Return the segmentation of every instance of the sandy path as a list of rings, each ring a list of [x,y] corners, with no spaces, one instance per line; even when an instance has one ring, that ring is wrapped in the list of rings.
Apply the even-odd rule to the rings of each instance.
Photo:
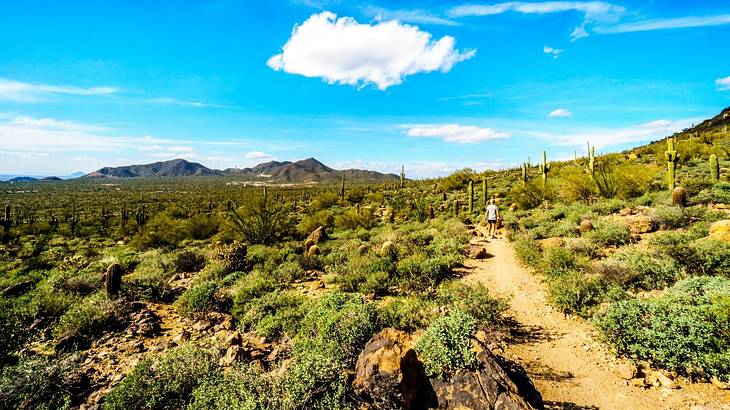
[[[504,355],[523,366],[542,395],[548,409],[690,409],[694,405],[707,406],[712,409],[730,409],[730,392],[717,389],[708,384],[681,384],[681,389],[649,388],[637,387],[618,377],[614,368],[623,361],[609,352],[604,345],[594,339],[598,335],[591,325],[578,318],[567,318],[561,313],[554,311],[547,302],[544,286],[539,277],[530,273],[518,263],[511,245],[502,239],[487,241],[479,236],[472,239],[472,245],[484,246],[491,257],[484,260],[469,259],[465,264],[467,268],[465,280],[481,281],[497,295],[508,300],[510,307],[507,313],[516,321],[513,340],[508,345]]]

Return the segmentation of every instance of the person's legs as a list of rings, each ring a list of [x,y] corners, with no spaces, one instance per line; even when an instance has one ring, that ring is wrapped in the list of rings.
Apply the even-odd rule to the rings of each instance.
[[[494,238],[496,235],[496,221],[492,220],[489,220],[489,234],[491,238]]]

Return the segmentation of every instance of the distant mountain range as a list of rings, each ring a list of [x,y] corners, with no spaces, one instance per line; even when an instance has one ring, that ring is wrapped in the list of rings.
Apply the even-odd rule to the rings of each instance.
[[[82,177],[87,179],[116,178],[170,178],[193,177],[233,176],[252,181],[279,183],[334,183],[340,181],[344,175],[347,181],[366,182],[380,182],[390,180],[398,180],[398,176],[394,174],[385,174],[374,171],[354,169],[336,170],[325,165],[314,158],[310,158],[295,162],[285,161],[281,162],[275,161],[260,164],[250,168],[229,168],[221,171],[208,168],[200,164],[181,159],[141,165],[135,165],[116,167],[105,167]]]
[[[4,182],[13,183],[25,182],[40,181],[53,181],[66,180],[78,178],[87,174],[80,172],[76,172],[70,175],[62,176],[47,176],[15,175],[0,175],[0,181]]]

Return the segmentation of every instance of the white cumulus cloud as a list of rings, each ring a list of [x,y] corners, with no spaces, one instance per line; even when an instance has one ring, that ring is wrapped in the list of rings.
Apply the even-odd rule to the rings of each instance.
[[[470,144],[479,143],[484,141],[508,138],[512,135],[508,133],[502,132],[498,132],[490,128],[482,128],[475,126],[467,126],[456,124],[438,124],[434,125],[411,125],[403,126],[403,128],[407,128],[406,135],[412,137],[439,138],[446,142],[451,142],[465,144]]]
[[[437,71],[448,72],[456,64],[473,57],[476,50],[459,50],[455,48],[455,39],[447,35],[435,41],[431,34],[416,27],[396,21],[380,22],[373,24],[362,24],[349,17],[338,18],[333,12],[323,12],[311,16],[304,22],[294,27],[290,38],[279,53],[269,59],[267,65],[274,70],[311,77],[319,77],[332,84],[344,84],[358,86],[373,84],[382,90],[402,83],[405,77],[416,73]]]
[[[572,114],[573,113],[566,109],[560,108],[550,112],[548,116],[552,118],[559,117],[568,117],[572,115]]]
[[[718,87],[719,92],[720,91],[729,91],[730,89],[730,76],[724,78],[716,79],[715,83]]]
[[[263,152],[257,151],[251,151],[246,154],[245,157],[249,159],[264,159],[273,158],[273,157]]]

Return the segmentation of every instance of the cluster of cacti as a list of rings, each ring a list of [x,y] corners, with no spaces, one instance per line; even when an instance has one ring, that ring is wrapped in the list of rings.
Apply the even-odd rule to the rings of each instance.
[[[720,169],[719,162],[716,155],[712,154],[709,159],[710,169],[711,179],[713,183],[715,183],[719,182],[720,173]]]
[[[10,235],[10,229],[12,225],[11,212],[11,208],[8,204],[5,207],[4,217],[0,220],[0,224],[3,228],[2,242],[7,243],[9,239]]]
[[[543,190],[546,190],[547,186],[548,174],[551,168],[550,164],[548,164],[546,151],[543,151],[543,161],[541,165],[540,163],[540,169],[543,185]]]
[[[474,209],[474,185],[472,180],[469,180],[468,187],[468,204],[469,214],[472,214]]]
[[[113,263],[107,269],[103,276],[104,287],[106,292],[106,295],[110,298],[114,298],[118,296],[121,286],[122,280],[123,268],[117,263]]]
[[[149,216],[146,210],[145,205],[146,204],[142,204],[138,210],[134,214],[134,218],[138,229],[140,229],[145,225],[149,218]]]
[[[676,169],[679,158],[680,155],[675,151],[674,146],[675,140],[671,137],[667,137],[667,145],[668,149],[665,151],[665,155],[667,162],[667,176],[669,189],[672,190],[676,187]]]

